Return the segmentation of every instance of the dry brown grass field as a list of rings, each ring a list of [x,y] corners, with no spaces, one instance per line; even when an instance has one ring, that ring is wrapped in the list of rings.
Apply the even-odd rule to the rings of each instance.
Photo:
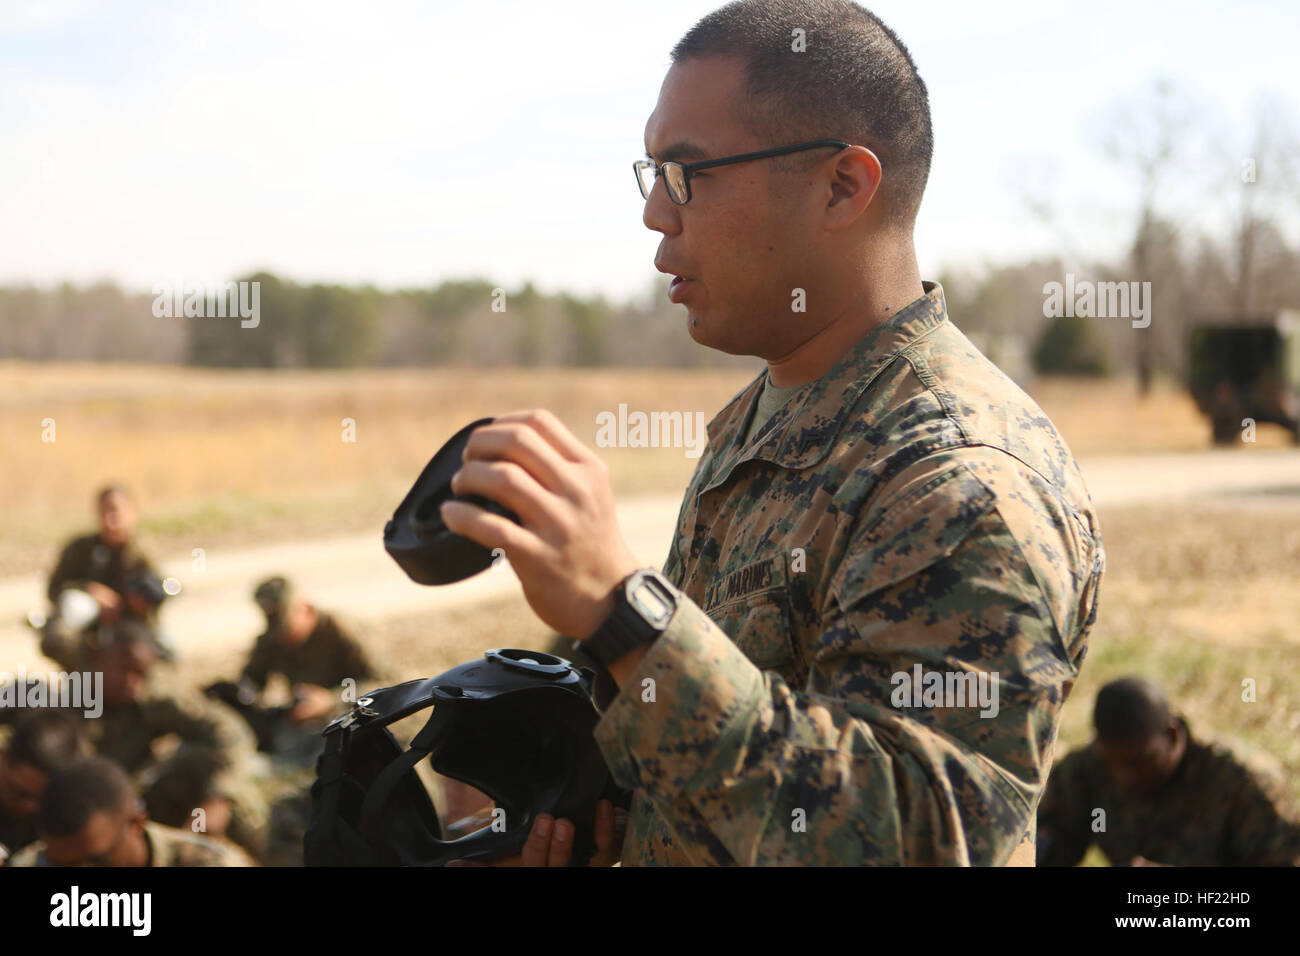
[[[141,533],[160,550],[200,533],[210,542],[264,541],[374,527],[392,508],[426,459],[452,432],[475,418],[536,405],[552,409],[583,439],[595,445],[596,414],[626,402],[630,409],[702,411],[706,420],[753,377],[748,371],[454,369],[334,371],[201,370],[176,367],[0,362],[0,492],[6,504],[0,522],[0,575],[34,569],[49,559],[48,544],[87,524],[91,491],[108,480],[122,480],[137,489],[146,513]],[[1041,381],[1030,389],[1080,456],[1206,448],[1208,429],[1187,396],[1175,386],[1163,383],[1146,400],[1138,400],[1130,382]],[[620,494],[681,489],[695,462],[678,449],[601,449]],[[1282,432],[1263,426],[1259,445],[1284,444]],[[355,421],[356,442],[343,441],[344,419]],[[52,420],[55,441],[41,440]]]
[[[427,459],[451,434],[474,419],[538,405],[552,410],[594,447],[597,413],[627,403],[629,409],[699,411],[709,417],[752,378],[748,372],[704,373],[627,370],[413,370],[338,372],[213,371],[140,366],[36,365],[0,363],[0,456],[6,464],[0,486],[6,505],[0,524],[0,576],[51,560],[42,542],[59,539],[88,523],[92,491],[108,480],[122,480],[138,491],[144,512],[141,534],[159,550],[199,533],[210,542],[266,541],[380,527]],[[695,462],[680,449],[614,449],[602,450],[621,494],[683,487]],[[355,442],[344,442],[344,419],[355,421]],[[41,441],[45,420],[54,420],[54,442]]]

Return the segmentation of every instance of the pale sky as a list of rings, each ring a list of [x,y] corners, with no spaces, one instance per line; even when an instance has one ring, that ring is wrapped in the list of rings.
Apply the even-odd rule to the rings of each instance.
[[[140,292],[175,276],[208,282],[264,268],[301,281],[373,282],[383,287],[430,286],[447,277],[482,276],[509,287],[530,278],[544,289],[627,296],[645,288],[659,236],[645,229],[631,163],[644,153],[643,132],[676,39],[715,2],[596,0],[378,0],[371,2],[0,0],[0,284],[110,278]],[[935,161],[918,228],[918,253],[927,279],[943,266],[1006,262],[1061,250],[1064,237],[1081,256],[1103,256],[1123,247],[1132,229],[1133,182],[1106,161],[1099,144],[1098,119],[1110,104],[1165,77],[1194,97],[1218,150],[1193,150],[1170,198],[1210,229],[1227,208],[1214,182],[1232,179],[1250,146],[1253,100],[1270,93],[1300,118],[1299,4],[1292,2],[967,2],[963,0],[883,0],[870,5],[907,43],[930,90],[936,138]],[[1026,190],[1051,199],[1062,214],[1056,230],[1037,224],[1018,196]],[[1287,227],[1293,242],[1300,236],[1291,206]]]

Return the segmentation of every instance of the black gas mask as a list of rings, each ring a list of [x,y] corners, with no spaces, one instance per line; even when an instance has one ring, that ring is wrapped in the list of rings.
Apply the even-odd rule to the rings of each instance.
[[[491,512],[519,522],[514,514],[491,500],[477,496],[455,496],[450,489],[451,478],[461,467],[464,449],[474,429],[494,420],[486,417],[471,423],[454,435],[431,459],[384,528],[384,548],[414,582],[426,585],[442,585],[457,582],[491,567],[493,553],[474,541],[450,531],[442,521],[438,506],[449,500],[467,501]]]
[[[592,674],[561,658],[534,651],[501,648],[432,678],[412,681],[370,693],[325,728],[326,748],[318,760],[318,777],[312,788],[312,818],[305,840],[306,865],[377,865],[440,866],[455,860],[487,860],[520,852],[539,813],[572,820],[576,831],[571,865],[586,865],[595,849],[593,826],[597,802],[604,797],[625,808],[631,795],[614,784],[591,732],[600,717],[592,697]],[[427,756],[438,773],[476,788],[493,801],[489,822],[466,835],[451,839],[414,767]],[[386,725],[431,706],[434,713],[404,752]]]

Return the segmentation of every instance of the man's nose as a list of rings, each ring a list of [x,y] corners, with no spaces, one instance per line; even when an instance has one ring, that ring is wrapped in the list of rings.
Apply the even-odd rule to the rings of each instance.
[[[645,204],[643,212],[643,221],[648,229],[660,232],[666,236],[675,235],[681,232],[681,219],[678,206],[668,197],[666,188],[660,179],[656,179],[655,184]]]

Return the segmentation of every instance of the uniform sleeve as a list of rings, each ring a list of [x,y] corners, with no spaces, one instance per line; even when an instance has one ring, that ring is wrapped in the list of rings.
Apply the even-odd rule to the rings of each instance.
[[[44,856],[44,842],[37,842],[30,845],[14,854],[3,864],[11,867],[40,867],[47,866]]]
[[[1227,832],[1230,849],[1226,856],[1232,865],[1300,866],[1300,824],[1283,813],[1279,807],[1280,795],[1274,795],[1245,767],[1235,766],[1239,776],[1232,804],[1227,816]]]
[[[257,688],[259,692],[264,690],[271,674],[275,669],[270,635],[264,633],[257,638],[252,651],[240,677],[240,681],[247,681]]]
[[[82,539],[76,539],[68,544],[61,553],[57,563],[50,575],[47,587],[47,597],[51,603],[56,602],[61,592],[69,587],[85,585],[89,579],[80,578],[84,571],[84,548],[81,543]]]
[[[53,616],[42,629],[39,647],[42,654],[59,664],[60,668],[69,672],[79,670],[82,663],[81,654],[84,645],[81,635],[71,632],[63,621]]]
[[[201,747],[208,751],[220,768],[239,767],[256,749],[255,739],[251,730],[236,712],[196,694],[182,693],[160,693],[143,701],[142,716],[145,731],[151,739],[175,733],[185,748]]]
[[[379,677],[379,673],[373,665],[359,642],[354,636],[354,626],[349,623],[340,622],[336,617],[334,624],[337,637],[338,679],[336,686],[346,678],[352,678],[357,682],[358,690],[363,689],[362,685]]]
[[[1068,755],[1052,769],[1037,813],[1037,866],[1076,866],[1084,857],[1092,841],[1092,816],[1096,801],[1091,798],[1086,751],[1077,751]]]
[[[132,547],[132,568],[133,572],[150,576],[161,580],[164,576],[154,562],[137,546]]]
[[[1023,550],[996,509],[994,494],[968,469],[958,464],[905,491],[856,531],[831,591],[807,688],[794,689],[775,673],[758,669],[697,605],[687,599],[598,724],[596,737],[617,781],[647,794],[679,843],[697,863],[856,865],[876,863],[1002,865],[1032,826],[1066,689],[1077,674]],[[974,699],[959,707],[914,707],[898,675],[914,676],[916,666],[960,681],[986,676],[987,704]],[[1049,543],[1065,539],[1048,534],[1034,542],[1036,567],[1073,563]]]

